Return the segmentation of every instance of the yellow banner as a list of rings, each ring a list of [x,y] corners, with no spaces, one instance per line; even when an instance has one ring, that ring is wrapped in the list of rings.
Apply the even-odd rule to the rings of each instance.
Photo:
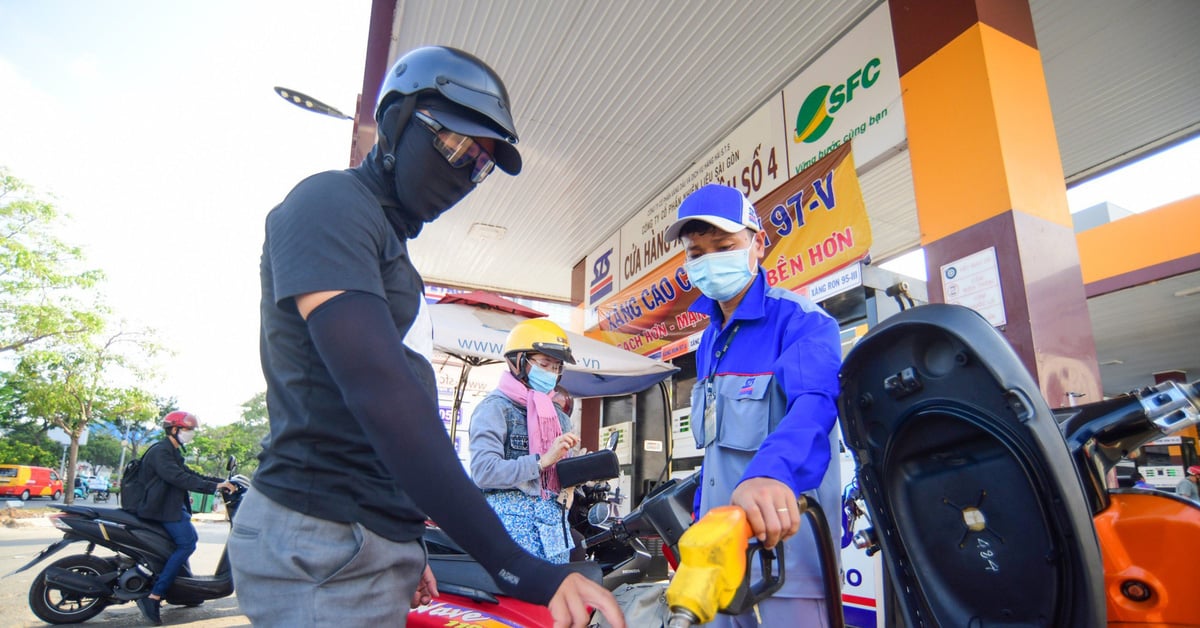
[[[871,230],[855,169],[850,144],[839,147],[761,199],[755,206],[767,236],[767,247],[762,266],[770,285],[795,290],[850,263],[865,258],[871,244]],[[706,328],[706,318],[687,311],[700,292],[692,287],[683,268],[685,256],[682,251],[596,309],[599,324],[586,332],[588,336],[645,355],[657,354],[666,359],[687,351],[688,338]]]

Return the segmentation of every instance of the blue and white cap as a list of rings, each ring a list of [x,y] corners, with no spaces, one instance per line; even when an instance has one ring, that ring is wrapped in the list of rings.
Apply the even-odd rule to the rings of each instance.
[[[677,220],[666,230],[665,237],[669,240],[677,240],[683,226],[690,221],[697,220],[708,223],[728,233],[735,233],[747,228],[757,233],[762,228],[755,209],[747,197],[737,189],[719,184],[709,184],[701,187],[684,199],[677,210]]]

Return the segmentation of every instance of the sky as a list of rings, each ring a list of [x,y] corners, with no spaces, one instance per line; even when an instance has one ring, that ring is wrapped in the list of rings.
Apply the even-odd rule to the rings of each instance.
[[[276,84],[300,90],[352,115],[361,87],[370,9],[370,0],[314,2],[305,0],[172,2],[144,1],[85,2],[0,0],[0,163],[71,217],[58,232],[62,240],[83,248],[89,267],[105,270],[104,299],[130,327],[149,326],[174,354],[156,360],[161,379],[143,386],[155,394],[176,397],[181,407],[216,425],[238,420],[243,403],[265,388],[258,359],[258,268],[265,215],[302,177],[348,165],[352,123],[310,113],[288,104],[272,91]]]
[[[72,217],[59,233],[64,241],[82,247],[90,266],[105,270],[104,298],[129,327],[148,326],[173,354],[157,361],[161,380],[143,383],[154,394],[177,398],[181,407],[216,425],[236,421],[243,403],[265,388],[258,359],[258,269],[264,215],[301,179],[313,173],[348,166],[351,123],[313,114],[287,104],[272,91],[278,85],[300,90],[352,115],[361,86],[370,8],[370,0],[136,1],[87,2],[0,0],[0,163]],[[1163,180],[1150,180],[1162,167],[1081,185],[1067,194],[1073,211],[1107,200],[1137,212],[1200,192],[1200,139],[1181,146]],[[916,266],[908,273],[923,277],[923,261]]]

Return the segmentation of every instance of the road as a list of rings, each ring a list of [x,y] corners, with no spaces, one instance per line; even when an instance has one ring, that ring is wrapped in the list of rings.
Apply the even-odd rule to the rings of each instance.
[[[0,625],[13,628],[29,628],[46,626],[29,610],[28,593],[31,583],[43,567],[58,558],[83,551],[85,544],[74,544],[29,570],[0,580]],[[62,538],[53,526],[0,527],[0,575],[6,574],[24,565],[48,545]],[[162,617],[165,625],[211,628],[251,625],[238,608],[236,596],[208,601],[196,608],[163,606]],[[199,535],[198,549],[191,559],[192,570],[198,574],[210,574],[214,572],[228,533],[228,523],[200,522],[196,524]],[[108,607],[96,617],[81,625],[86,626],[129,627],[145,625],[145,621],[133,603]],[[47,500],[30,501],[29,506],[44,506]],[[98,555],[105,550],[97,549]]]

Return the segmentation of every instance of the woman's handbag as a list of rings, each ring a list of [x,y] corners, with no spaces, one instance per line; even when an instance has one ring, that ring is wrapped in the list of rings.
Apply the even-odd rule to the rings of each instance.
[[[560,485],[564,488],[581,484],[590,481],[605,480],[615,478],[619,475],[619,465],[616,453],[609,448],[579,456],[564,459],[555,464]]]

